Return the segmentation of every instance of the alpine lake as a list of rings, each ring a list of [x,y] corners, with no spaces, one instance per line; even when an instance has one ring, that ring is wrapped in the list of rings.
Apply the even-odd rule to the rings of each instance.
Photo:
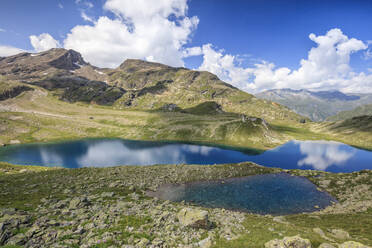
[[[318,170],[336,173],[344,173],[372,169],[372,152],[355,148],[338,142],[320,141],[291,141],[274,149],[259,153],[253,150],[246,150],[195,144],[164,142],[140,141],[104,138],[106,139],[85,139],[73,141],[54,143],[43,143],[12,145],[0,148],[0,161],[22,165],[57,166],[68,168],[116,166],[123,165],[131,165],[144,166],[162,164],[199,164],[208,166],[212,164],[235,163],[250,161],[269,167],[276,167],[284,169],[295,169]],[[281,215],[315,211],[326,207],[336,201],[332,196],[325,192],[320,191],[308,179],[283,173],[277,174],[268,174],[214,181],[204,181],[175,185],[163,185],[156,191],[149,194],[165,200],[184,201],[206,207],[215,207],[264,214]]]

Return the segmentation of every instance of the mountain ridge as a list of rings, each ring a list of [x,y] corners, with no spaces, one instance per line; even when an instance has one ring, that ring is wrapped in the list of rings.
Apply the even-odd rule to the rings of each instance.
[[[252,95],[242,91],[227,83],[222,81],[214,74],[204,71],[196,71],[181,67],[172,67],[167,65],[135,59],[128,59],[116,68],[112,69],[95,67],[86,62],[78,52],[61,48],[57,48],[36,54],[24,53],[0,59],[0,75],[12,80],[17,80],[23,83],[39,86],[59,94],[61,100],[72,102],[81,102],[109,105],[121,109],[133,109],[150,110],[159,109],[166,104],[175,104],[183,108],[190,108],[208,101],[214,101],[221,106],[227,112],[232,112],[274,120],[285,120],[299,122],[303,118],[283,106],[273,104],[264,100],[259,100]]]
[[[303,89],[301,90],[294,90],[286,88],[287,89],[275,89],[266,91],[256,94],[256,97],[276,102],[288,107],[297,113],[308,117],[314,121],[324,121],[328,117],[335,115],[341,111],[351,110],[354,108],[364,104],[372,103],[372,94],[356,93],[346,94],[339,91],[321,91],[317,92]]]

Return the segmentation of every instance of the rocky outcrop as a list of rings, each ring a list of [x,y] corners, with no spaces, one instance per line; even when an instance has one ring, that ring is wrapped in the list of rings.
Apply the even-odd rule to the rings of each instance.
[[[59,69],[68,70],[74,70],[78,69],[83,66],[88,65],[84,60],[81,55],[81,54],[73,50],[68,50],[62,49],[60,52],[61,55],[57,56],[58,57],[48,63],[51,66]],[[61,49],[56,49],[59,50]]]
[[[312,246],[310,242],[310,240],[301,238],[301,237],[297,235],[298,236],[289,237],[285,237],[281,240],[277,239],[272,240],[266,243],[265,244],[265,248],[312,248]]]
[[[5,92],[0,92],[0,101],[6,100],[10,98],[13,98],[21,94],[22,92],[34,90],[32,88],[27,86],[21,85],[20,86],[16,86],[4,91]]]

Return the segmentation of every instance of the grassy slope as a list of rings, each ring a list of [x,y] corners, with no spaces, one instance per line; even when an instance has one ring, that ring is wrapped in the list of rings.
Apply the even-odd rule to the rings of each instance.
[[[358,147],[365,149],[372,150],[372,116],[360,116],[356,117],[342,121],[334,122],[326,122],[311,126],[311,130],[315,132],[319,132],[331,137],[336,140]]]
[[[372,115],[372,104],[367,104],[369,105],[363,105],[356,108],[352,110],[348,111],[342,111],[338,113],[339,114],[327,118],[327,121],[337,121],[344,120],[359,116],[368,115]]]
[[[35,91],[23,93],[18,97],[1,102],[0,109],[0,120],[2,124],[0,128],[0,143],[8,143],[12,140],[18,140],[22,142],[32,142],[58,140],[72,139],[84,137],[118,137],[130,139],[155,140],[168,140],[213,143],[217,144],[259,149],[269,149],[292,139],[308,140],[331,139],[342,141],[349,144],[369,148],[372,143],[368,143],[372,134],[365,134],[364,140],[348,139],[344,134],[336,132],[330,132],[325,127],[318,124],[310,123],[303,124],[281,120],[269,122],[271,128],[267,130],[262,126],[251,122],[243,123],[239,115],[230,113],[206,115],[168,112],[155,112],[131,110],[122,110],[109,107],[76,103],[72,104],[61,101],[52,93],[34,86]]]

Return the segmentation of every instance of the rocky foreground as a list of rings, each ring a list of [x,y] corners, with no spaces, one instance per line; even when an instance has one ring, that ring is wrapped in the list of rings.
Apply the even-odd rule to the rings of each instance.
[[[102,168],[64,169],[17,166],[0,163],[0,246],[11,247],[170,247],[294,247],[302,248],[315,247],[327,248],[336,247],[369,247],[372,243],[372,171],[334,174],[322,172],[297,170],[291,171],[263,167],[250,163],[209,166],[181,165],[168,165],[141,167],[133,166]],[[322,190],[326,190],[339,200],[339,203],[317,212],[285,216],[260,215],[230,211],[222,209],[208,209],[181,203],[175,203],[148,197],[145,191],[152,190],[165,183],[180,183],[201,180],[209,180],[269,173],[276,173],[281,171],[307,177]]]

